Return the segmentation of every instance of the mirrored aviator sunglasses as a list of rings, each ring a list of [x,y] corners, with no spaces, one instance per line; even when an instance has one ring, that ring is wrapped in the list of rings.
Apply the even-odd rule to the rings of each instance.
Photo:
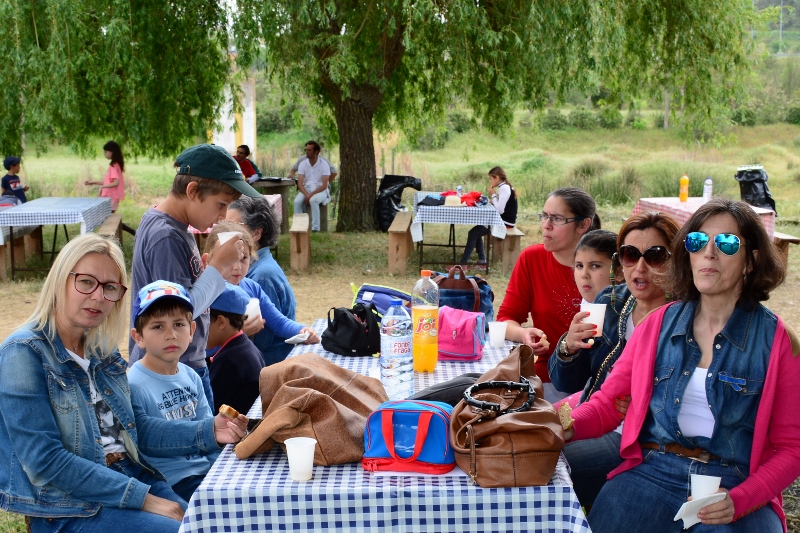
[[[735,255],[739,250],[741,246],[741,242],[738,236],[734,234],[717,234],[714,238],[714,243],[717,249],[722,253],[728,256]],[[708,243],[710,239],[709,235],[703,232],[691,232],[686,236],[685,243],[685,247],[688,252],[692,253],[696,253],[702,250]]]
[[[651,267],[659,267],[665,264],[671,255],[668,249],[662,246],[653,246],[642,252],[634,246],[630,245],[622,245],[619,250],[618,255],[621,264],[625,267],[631,267],[635,265],[641,257],[644,257],[645,263]]]

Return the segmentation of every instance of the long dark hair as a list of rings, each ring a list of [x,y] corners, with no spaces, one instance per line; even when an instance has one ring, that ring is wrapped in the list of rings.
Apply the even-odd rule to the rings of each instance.
[[[594,200],[591,195],[582,189],[573,187],[566,187],[555,190],[548,194],[547,198],[554,197],[558,197],[562,199],[574,216],[592,220],[592,223],[588,231],[601,229],[601,222],[596,212],[596,205]]]
[[[489,170],[488,175],[496,177],[501,179],[501,181],[507,183],[512,190],[516,199],[519,195],[517,190],[513,188],[513,186],[508,179],[506,174],[503,168],[499,166],[496,166]]]
[[[110,162],[111,167],[115,162],[120,166],[120,170],[124,172],[125,168],[124,159],[120,145],[114,141],[110,139],[103,147],[103,151],[110,151],[112,155]]]

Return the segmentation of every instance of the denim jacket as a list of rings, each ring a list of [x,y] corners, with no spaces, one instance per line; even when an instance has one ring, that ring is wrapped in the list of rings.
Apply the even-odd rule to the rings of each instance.
[[[107,467],[95,411],[90,399],[88,376],[71,357],[55,332],[33,330],[27,324],[9,336],[0,347],[0,496],[0,508],[25,515],[45,517],[92,516],[103,506],[136,509],[141,508],[150,486]],[[116,351],[106,356],[92,355],[89,368],[97,390],[124,428],[121,437],[130,458],[163,479],[140,455],[139,448],[147,454],[169,456],[218,450],[213,431],[213,419],[197,422],[166,421],[133,411],[126,373],[127,364]]]
[[[665,312],[656,356],[654,386],[648,413],[639,437],[641,442],[653,442],[666,445],[673,442],[685,447],[700,447],[714,455],[742,466],[749,466],[757,411],[762,392],[777,324],[777,316],[758,303],[751,310],[737,305],[721,332],[715,337],[712,362],[707,371],[705,383],[708,402],[715,421],[712,437],[687,437],[681,434],[677,419],[685,391],[702,354],[693,336],[693,324],[697,302],[684,302],[673,305]]]
[[[628,317],[634,307],[635,300],[625,284],[606,287],[598,295],[594,303],[607,304],[602,336],[595,338],[595,343],[591,349],[582,349],[569,361],[564,361],[554,353],[549,359],[549,372],[551,381],[557,390],[562,392],[573,393],[584,389],[580,399],[581,403],[587,400],[589,395],[599,389],[626,345],[625,335]],[[566,332],[559,342],[565,338]],[[612,306],[612,293],[614,297]]]

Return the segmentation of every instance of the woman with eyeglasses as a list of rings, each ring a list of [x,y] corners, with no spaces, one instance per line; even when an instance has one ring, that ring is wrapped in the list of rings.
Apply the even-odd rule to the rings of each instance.
[[[594,337],[596,325],[582,322],[590,313],[578,311],[573,318],[568,331],[559,340],[549,362],[550,379],[557,390],[568,394],[583,390],[578,403],[586,401],[598,390],[609,374],[635,329],[650,313],[667,303],[666,294],[658,277],[663,274],[671,255],[668,247],[681,227],[671,215],[659,213],[642,213],[628,218],[621,228],[617,240],[617,253],[613,255],[610,279],[612,285],[602,290],[594,302],[606,304],[604,325],[600,336]],[[610,471],[619,466],[622,460],[619,455],[621,427],[600,437],[568,443],[563,450],[570,465],[574,489],[582,505],[588,508],[592,506]],[[620,268],[625,283],[618,285]],[[623,409],[627,404],[624,397],[620,402]]]
[[[573,411],[574,425],[565,435],[578,440],[597,437],[615,428],[620,420],[613,399],[631,395],[620,443],[621,466],[611,472],[587,518],[596,533],[646,531],[653,533],[682,531],[683,524],[672,519],[691,495],[690,482],[692,473],[721,477],[719,494],[705,498],[697,515],[701,522],[692,531],[764,532],[777,533],[787,531],[780,493],[800,475],[800,422],[796,410],[800,402],[800,342],[783,321],[761,304],[784,279],[786,267],[755,212],[742,202],[716,198],[700,207],[679,232],[672,244],[672,259],[667,274],[678,302],[666,305],[651,314],[636,330],[600,390]]]
[[[545,399],[552,402],[565,396],[551,386],[547,368],[547,361],[550,351],[549,341],[557,339],[568,329],[574,315],[579,308],[581,296],[574,281],[573,269],[574,249],[583,234],[592,229],[599,229],[600,223],[596,213],[595,202],[589,194],[578,188],[562,188],[549,193],[540,216],[543,243],[530,246],[521,252],[512,272],[504,299],[498,312],[497,320],[507,322],[506,338],[512,341],[529,345],[539,357],[536,363],[536,373],[544,384]],[[534,326],[526,329],[520,325],[527,321],[529,314]]]
[[[127,366],[115,346],[127,331],[123,298],[127,289],[123,253],[115,242],[93,233],[72,239],[56,257],[31,317],[0,345],[0,475],[0,508],[30,517],[31,532],[114,532],[178,531],[186,504],[139,452],[164,456],[216,451],[221,445],[238,442],[244,436],[247,420],[242,416],[234,421],[219,415],[212,421],[178,423],[133,412],[126,372]]]

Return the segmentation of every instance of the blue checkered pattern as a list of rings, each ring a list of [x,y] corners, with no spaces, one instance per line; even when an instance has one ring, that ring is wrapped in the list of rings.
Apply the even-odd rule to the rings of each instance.
[[[318,531],[328,530],[360,532],[393,531],[430,533],[447,532],[535,532],[556,533],[568,532],[591,533],[574,491],[563,456],[549,485],[541,487],[486,489],[472,484],[467,476],[378,476],[366,471],[357,462],[327,467],[315,466],[311,482],[291,481],[286,454],[278,447],[247,460],[237,460],[230,445],[224,450],[192,498],[181,528],[181,532]],[[450,379],[466,372],[482,372],[496,365],[512,347],[508,342],[504,349],[485,347],[483,360],[473,363],[440,362],[435,373],[416,376],[415,389],[420,390],[434,383]],[[310,352],[318,354],[346,368],[366,375],[377,366],[377,359],[370,357],[344,357],[327,352],[319,344],[311,346],[298,345],[289,356]],[[261,417],[261,403],[259,399],[248,413],[249,417]],[[321,333],[327,325],[325,319],[315,321],[313,328]]]
[[[414,193],[415,216],[410,228],[413,242],[423,241],[423,230],[422,225],[426,223],[446,224],[481,225],[490,226],[491,234],[497,238],[504,239],[506,235],[506,227],[500,215],[494,207],[490,205],[479,207],[418,206],[417,204],[428,195],[437,193],[423,191]]]
[[[83,234],[96,228],[111,214],[111,202],[109,198],[52,197],[46,197],[33,200],[24,204],[0,211],[0,227],[8,227],[70,224],[81,223],[80,233]],[[0,238],[0,245],[5,244],[6,231],[3,231]]]

